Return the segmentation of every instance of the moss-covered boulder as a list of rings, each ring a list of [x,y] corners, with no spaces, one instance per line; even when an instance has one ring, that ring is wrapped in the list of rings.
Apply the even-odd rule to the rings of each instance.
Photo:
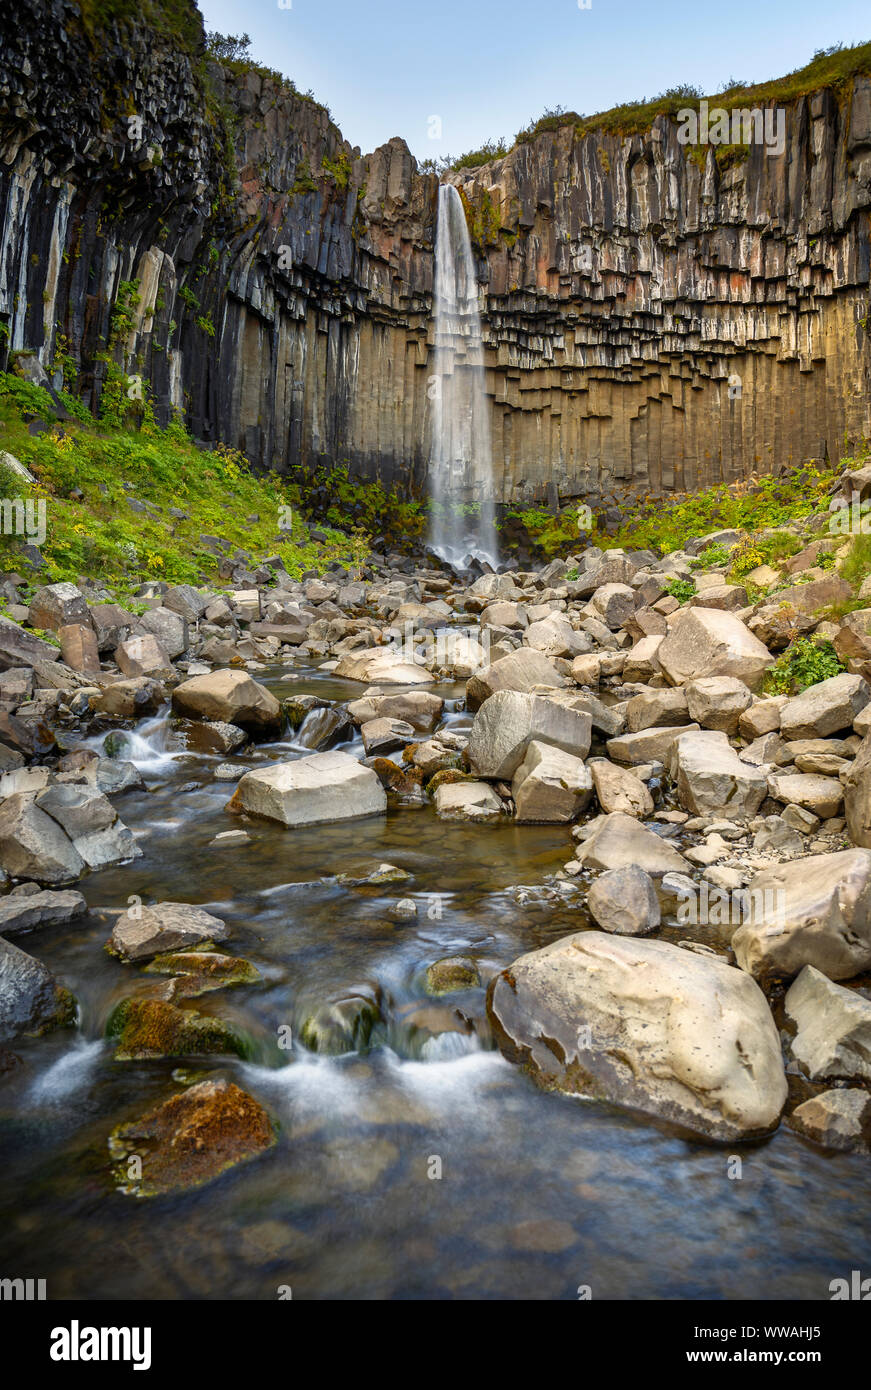
[[[166,1001],[146,998],[126,998],[116,1006],[107,1022],[106,1035],[118,1041],[114,1057],[119,1061],[215,1054],[232,1054],[245,1058],[250,1050],[245,1039],[221,1018],[202,1015],[193,1010],[183,1010]]]
[[[426,988],[428,993],[435,996],[480,986],[481,980],[477,965],[473,959],[459,957],[450,957],[441,959],[431,964],[426,970]]]
[[[247,960],[211,951],[167,952],[156,957],[145,969],[144,974],[172,975],[172,998],[189,998],[223,988],[257,983],[263,978],[256,967]]]
[[[375,992],[355,992],[323,1002],[312,1010],[305,1018],[300,1029],[300,1040],[310,1051],[331,1055],[338,1055],[352,1051],[363,1051],[368,1046],[374,1027],[382,1018],[379,995]]]
[[[142,1198],[186,1191],[209,1183],[229,1169],[254,1158],[271,1148],[276,1142],[277,1124],[252,1096],[226,1080],[206,1080],[192,1086],[138,1117],[115,1128],[108,1139],[113,1175],[120,1192]]]
[[[426,793],[430,798],[434,797],[436,792],[440,786],[464,782],[475,782],[481,780],[475,774],[458,770],[454,768],[447,768],[436,772],[434,776],[430,778],[426,785]]]

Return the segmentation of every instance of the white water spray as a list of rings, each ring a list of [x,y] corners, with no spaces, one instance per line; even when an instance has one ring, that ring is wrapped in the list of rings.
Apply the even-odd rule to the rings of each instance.
[[[492,461],[489,410],[485,389],[482,334],[478,302],[478,285],[463,204],[456,188],[446,183],[439,188],[434,294],[434,372],[427,391],[432,404],[432,438],[429,480],[431,508],[430,542],[435,553],[452,565],[463,568],[473,557],[497,565],[498,553],[494,521]]]

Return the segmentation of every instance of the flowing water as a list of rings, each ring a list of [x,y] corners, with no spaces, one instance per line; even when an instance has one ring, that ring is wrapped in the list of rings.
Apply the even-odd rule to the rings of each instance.
[[[434,372],[428,390],[432,411],[431,456],[429,478],[431,520],[430,543],[437,554],[455,567],[464,567],[473,557],[497,565],[498,551],[494,521],[491,435],[483,365],[483,345],[475,267],[463,204],[457,189],[446,183],[439,188],[434,291]]]
[[[426,965],[447,954],[473,955],[485,977],[520,954],[586,924],[576,889],[557,889],[552,876],[569,855],[568,827],[476,826],[439,821],[431,808],[390,810],[386,817],[294,831],[266,822],[246,823],[251,843],[225,850],[210,845],[216,834],[240,824],[223,809],[235,783],[214,780],[217,764],[301,755],[292,741],[230,759],[179,751],[165,716],[146,723],[132,747],[148,787],[113,798],[143,850],[143,859],[89,876],[81,884],[93,913],[86,921],[16,937],[72,987],[81,1005],[80,1027],[15,1046],[24,1063],[0,1079],[0,1273],[47,1278],[49,1298],[271,1298],[289,1285],[295,1298],[572,1298],[587,1284],[595,1297],[827,1299],[829,1280],[871,1266],[871,1202],[865,1157],[823,1154],[783,1128],[767,1143],[722,1149],[699,1144],[609,1107],[545,1093],[489,1046],[482,989],[431,1000],[422,987]],[[252,1038],[251,1060],[189,1059],[185,1071],[232,1078],[266,1105],[282,1124],[277,1148],[197,1192],[141,1202],[114,1191],[107,1165],[109,1131],[174,1092],[173,1061],[116,1063],[102,1037],[109,1011],[127,993],[153,988],[154,978],[108,957],[101,946],[131,896],[198,902],[228,922],[230,950],[258,966],[261,984],[202,995],[193,1007],[231,1020]],[[380,992],[384,1019],[367,1052],[328,1057],[279,1048],[279,1029],[297,1027],[312,1003],[336,993]],[[342,700],[360,692],[356,685],[303,670],[293,690]],[[377,886],[338,882],[340,873],[361,879],[384,860],[407,870],[410,880]],[[409,896],[419,908],[415,919],[395,920],[389,909]],[[448,722],[461,730],[470,717],[455,708]],[[283,669],[264,681],[284,695]],[[729,1159],[743,1160],[743,1176],[729,1179]],[[463,688],[441,687],[449,701]],[[359,738],[342,746],[360,754]]]

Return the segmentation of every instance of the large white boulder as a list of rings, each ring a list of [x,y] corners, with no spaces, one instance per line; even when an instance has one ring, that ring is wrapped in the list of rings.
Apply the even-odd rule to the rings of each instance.
[[[281,708],[277,699],[265,688],[244,671],[224,669],[193,677],[176,687],[172,696],[172,704],[175,711],[186,716],[233,724],[246,729],[273,731],[279,729],[282,721]]]
[[[275,820],[292,827],[312,825],[380,814],[386,812],[386,794],[375,772],[348,754],[337,751],[329,751],[254,769],[243,776],[229,805],[230,811],[240,811]]]
[[[629,864],[635,864],[653,877],[661,877],[667,873],[688,873],[690,864],[675,847],[653,831],[639,823],[633,816],[615,811],[602,819],[581,847],[577,857],[585,867],[602,870],[624,867]]]
[[[716,609],[691,608],[684,611],[657,648],[657,659],[662,670],[672,685],[683,685],[690,681],[713,676],[730,676],[739,679],[751,690],[758,689],[765,671],[773,662],[768,650],[734,614]]]
[[[572,821],[587,807],[592,795],[592,778],[582,759],[556,747],[534,740],[529,743],[522,762],[515,773],[512,785],[512,793],[515,803],[517,821],[523,823],[564,823]]]
[[[856,991],[835,983],[809,964],[800,973],[786,994],[784,1005],[786,1015],[796,1026],[796,1035],[792,1043],[792,1053],[812,1081],[839,1078],[871,1081],[871,1002]]]
[[[707,1137],[729,1142],[768,1133],[777,1125],[788,1092],[778,1032],[762,991],[748,976],[721,961],[657,940],[620,937],[584,930],[518,959],[491,984],[487,1008],[498,1044],[510,1059],[525,1062],[542,1085],[627,1106]]]
[[[766,775],[750,763],[741,760],[731,746],[726,733],[710,730],[683,733],[675,739],[670,756],[670,768],[681,806],[695,815],[720,814],[745,821],[754,815],[767,796],[768,786]]]
[[[422,666],[404,659],[397,651],[389,647],[376,647],[352,652],[342,657],[334,672],[334,676],[381,685],[414,685],[433,683],[434,676]]]
[[[847,979],[871,967],[871,849],[857,848],[795,860],[757,873],[747,886],[747,913],[730,942],[740,967],[758,978],[791,977],[810,964],[833,980]]]
[[[471,769],[484,778],[512,778],[521,762],[532,739],[552,745],[583,759],[590,748],[592,721],[590,713],[572,708],[542,696],[504,689],[489,697],[476,712],[469,739],[468,750]]]
[[[845,672],[809,687],[799,695],[788,701],[781,713],[781,734],[788,740],[825,737],[851,728],[856,715],[871,701],[871,688],[862,677]]]

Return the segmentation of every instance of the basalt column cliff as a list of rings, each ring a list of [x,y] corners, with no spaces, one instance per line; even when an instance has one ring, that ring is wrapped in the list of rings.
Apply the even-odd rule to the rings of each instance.
[[[62,360],[90,405],[119,373],[148,383],[161,419],[178,407],[198,438],[239,446],[259,465],[312,473],[325,464],[421,490],[430,453],[433,253],[438,180],[422,172],[398,137],[366,157],[345,142],[324,108],[250,66],[217,64],[204,57],[199,16],[192,10],[181,33],[138,14],[97,23],[77,0],[23,0],[3,16],[0,52],[0,367],[13,354],[33,354],[50,370]],[[825,90],[786,104],[783,151],[752,144],[724,168],[711,145],[688,151],[665,116],[640,135],[578,134],[572,125],[537,135],[491,164],[450,176],[463,195],[479,267],[495,475],[503,502],[596,496],[611,489],[689,489],[823,456],[871,432],[871,354],[868,347],[871,81],[857,76],[846,98]]]

